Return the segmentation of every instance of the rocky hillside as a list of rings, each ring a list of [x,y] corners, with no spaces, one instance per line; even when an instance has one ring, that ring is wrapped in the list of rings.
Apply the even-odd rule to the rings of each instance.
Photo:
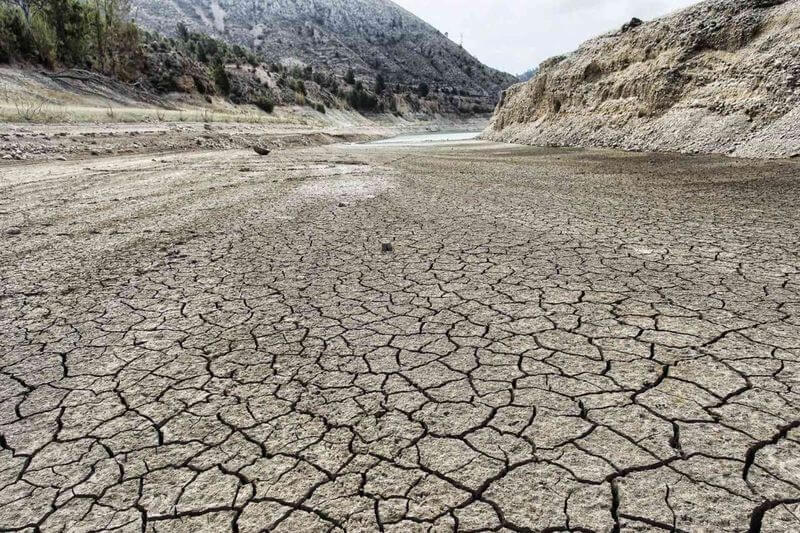
[[[403,90],[427,84],[431,90],[466,96],[480,97],[494,105],[501,90],[516,81],[514,77],[485,66],[458,45],[426,23],[388,0],[272,0],[266,1],[240,0],[133,0],[137,20],[144,26],[166,34],[176,34],[176,22],[183,22],[190,30],[202,32],[251,49],[262,56],[286,63],[295,62],[334,72],[343,77],[351,68],[358,79],[372,84],[380,73],[391,88]]]
[[[800,154],[800,0],[711,0],[647,24],[635,19],[620,30],[589,41],[572,54],[547,60],[531,81],[513,86],[503,94],[485,138],[536,145],[616,147],[633,150],[723,153],[746,157],[782,157]]]

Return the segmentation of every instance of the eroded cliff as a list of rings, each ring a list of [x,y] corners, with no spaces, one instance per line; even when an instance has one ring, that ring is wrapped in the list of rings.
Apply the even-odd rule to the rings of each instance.
[[[800,154],[800,0],[710,0],[650,23],[631,22],[618,31],[590,40],[570,55],[550,59],[542,64],[538,74],[531,81],[513,86],[504,93],[484,137],[495,140],[537,145],[614,147],[633,150],[723,153],[746,157],[784,157]]]

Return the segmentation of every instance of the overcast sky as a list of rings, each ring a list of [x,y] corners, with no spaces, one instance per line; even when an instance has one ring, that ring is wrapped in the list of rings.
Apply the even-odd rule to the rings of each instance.
[[[669,13],[697,2],[699,0],[393,0],[398,4],[417,15],[443,32],[447,32],[456,43],[463,32],[464,47],[487,65],[515,74],[521,73],[552,56],[571,51],[588,38],[619,27],[635,16],[645,20]]]

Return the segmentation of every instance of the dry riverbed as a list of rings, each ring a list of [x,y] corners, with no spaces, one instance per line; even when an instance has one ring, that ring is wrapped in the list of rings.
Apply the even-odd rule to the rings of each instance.
[[[196,149],[179,154],[70,155],[68,161],[0,162],[0,530],[32,531],[658,531],[793,532],[800,526],[800,162],[543,149],[469,141],[447,144],[334,145],[278,150],[265,159],[248,150]]]

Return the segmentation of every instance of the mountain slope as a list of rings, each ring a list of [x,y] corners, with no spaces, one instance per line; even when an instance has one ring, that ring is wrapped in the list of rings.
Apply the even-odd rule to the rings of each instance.
[[[800,152],[800,32],[800,0],[710,0],[650,23],[633,20],[620,31],[588,41],[572,54],[546,61],[532,80],[507,89],[484,136],[489,139],[539,145],[574,146],[602,146],[638,150],[727,153],[749,157],[783,157]]]
[[[133,0],[137,20],[146,27],[168,34],[175,34],[177,22],[182,21],[192,30],[203,32],[252,49],[273,61],[293,61],[334,72],[342,76],[352,67],[358,79],[373,81],[380,72],[388,83],[413,88],[425,83],[435,90],[455,91],[496,101],[501,90],[515,81],[513,76],[487,67],[428,24],[388,0]]]

